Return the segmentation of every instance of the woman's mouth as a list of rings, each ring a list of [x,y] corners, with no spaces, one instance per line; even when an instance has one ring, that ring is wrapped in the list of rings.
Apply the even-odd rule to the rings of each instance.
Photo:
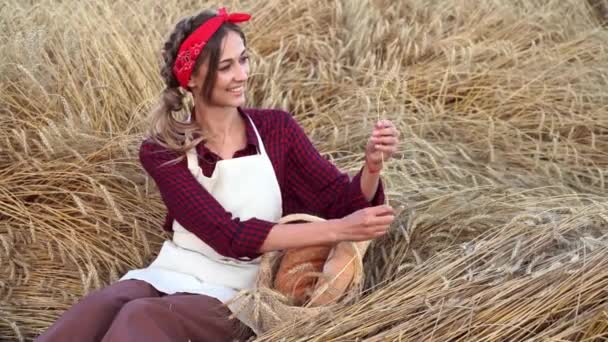
[[[243,93],[244,89],[244,86],[237,86],[239,87],[229,88],[228,91],[235,95],[239,95]]]

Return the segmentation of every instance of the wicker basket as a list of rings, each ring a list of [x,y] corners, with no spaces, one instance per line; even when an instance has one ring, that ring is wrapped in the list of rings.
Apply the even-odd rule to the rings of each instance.
[[[345,293],[337,303],[313,307],[308,305],[300,306],[293,306],[287,297],[273,289],[274,277],[279,266],[283,252],[275,251],[264,254],[261,259],[260,269],[254,289],[241,291],[231,300],[227,304],[233,313],[233,317],[237,318],[248,326],[258,335],[296,318],[311,317],[338,304],[353,298],[359,294],[364,277],[362,260],[370,241],[356,242],[350,242],[344,241],[339,244],[348,244],[353,250],[353,261],[355,265],[355,273],[352,280]],[[292,214],[282,218],[279,223],[284,224],[298,222],[318,222],[326,220],[315,216],[303,214]],[[312,295],[313,300],[322,290],[326,292],[327,288],[320,288]]]

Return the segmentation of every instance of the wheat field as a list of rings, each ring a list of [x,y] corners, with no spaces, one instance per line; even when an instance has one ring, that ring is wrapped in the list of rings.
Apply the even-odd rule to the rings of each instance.
[[[159,75],[160,46],[179,18],[218,5],[253,14],[253,20],[243,25],[253,60],[247,106],[281,108],[294,114],[319,150],[345,171],[356,172],[362,163],[364,144],[375,120],[391,119],[403,134],[399,153],[388,163],[382,176],[390,205],[406,207],[386,236],[373,242],[367,254],[365,292],[362,297],[311,319],[300,319],[257,338],[261,341],[449,341],[589,341],[608,338],[608,1],[557,0],[336,0],[285,0],[213,2],[178,1],[5,0],[0,9],[0,340],[31,340],[84,294],[117,280],[126,270],[150,263],[166,234],[161,231],[165,208],[156,189],[139,164],[136,154],[146,129],[147,113],[163,89]]]

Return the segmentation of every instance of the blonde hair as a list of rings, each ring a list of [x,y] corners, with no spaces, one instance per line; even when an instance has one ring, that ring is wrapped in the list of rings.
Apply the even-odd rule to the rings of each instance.
[[[196,122],[194,116],[187,120],[179,119],[180,111],[183,115],[185,92],[191,90],[181,88],[173,72],[173,66],[182,42],[200,26],[212,17],[216,16],[217,12],[205,10],[193,16],[184,18],[177,23],[173,31],[163,46],[162,52],[163,64],[160,73],[166,87],[161,94],[158,104],[149,112],[149,123],[148,136],[156,143],[169,150],[177,152],[179,156],[173,162],[181,161],[185,157],[185,152],[193,148],[205,139],[202,129]],[[207,43],[198,58],[193,69],[193,74],[195,74],[204,60],[209,60],[209,65],[201,94],[206,100],[210,100],[215,81],[217,69],[219,63],[221,48],[221,42],[228,31],[236,31],[246,44],[245,36],[237,25],[228,22],[223,24]]]
[[[166,88],[162,93],[159,102],[156,107],[152,109],[149,115],[149,128],[147,134],[154,142],[167,149],[178,153],[179,155],[175,162],[181,161],[184,157],[186,151],[193,148],[204,139],[201,128],[197,124],[193,117],[189,120],[181,120],[175,116],[184,109],[184,99],[185,95],[179,87]],[[199,136],[195,139],[191,139],[195,132]]]

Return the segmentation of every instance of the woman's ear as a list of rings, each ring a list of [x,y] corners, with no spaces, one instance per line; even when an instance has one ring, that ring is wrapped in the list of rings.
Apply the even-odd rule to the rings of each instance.
[[[188,82],[188,87],[191,89],[195,89],[198,85],[198,87],[202,87],[202,83],[204,82],[204,73],[205,75],[204,67],[202,64],[197,71],[192,73],[189,81]]]
[[[189,81],[188,80],[188,84],[187,84],[189,89],[193,89],[195,84],[194,83],[193,79],[191,77]]]

